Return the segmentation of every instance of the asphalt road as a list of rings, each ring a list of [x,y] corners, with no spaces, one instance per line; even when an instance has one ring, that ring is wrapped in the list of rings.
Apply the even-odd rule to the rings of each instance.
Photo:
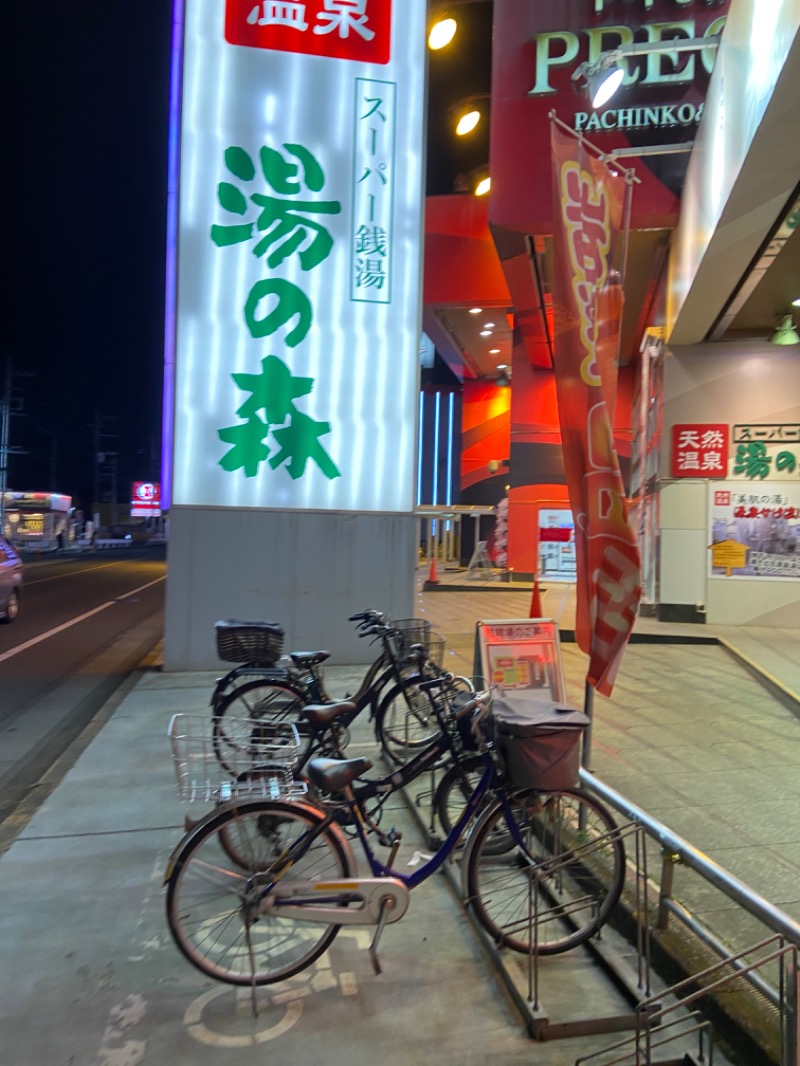
[[[55,555],[27,560],[20,614],[13,624],[0,626],[0,822],[37,787],[38,783],[113,694],[125,684],[131,673],[162,636],[166,561],[163,547],[70,555]]]

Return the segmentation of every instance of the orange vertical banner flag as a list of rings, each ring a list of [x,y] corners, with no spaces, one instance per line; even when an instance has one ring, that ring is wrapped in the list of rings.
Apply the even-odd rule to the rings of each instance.
[[[554,362],[565,469],[575,529],[577,584],[576,640],[589,659],[587,682],[603,695],[610,695],[626,644],[635,622],[641,591],[640,558],[613,439],[613,419],[617,380],[616,357],[623,295],[617,266],[624,212],[625,182],[587,149],[580,139],[551,122],[554,195],[554,274],[553,293],[555,332]]]

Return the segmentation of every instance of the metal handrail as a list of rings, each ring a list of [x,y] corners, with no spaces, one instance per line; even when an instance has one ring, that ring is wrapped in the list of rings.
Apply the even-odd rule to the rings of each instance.
[[[670,853],[673,858],[699,874],[769,928],[800,949],[800,924],[769,901],[660,822],[653,818],[587,770],[580,769],[580,781],[582,786],[598,795],[627,818],[640,825]]]
[[[662,866],[657,927],[665,930],[670,913],[717,954],[720,963],[701,974],[695,974],[669,990],[673,993],[702,976],[709,975],[721,965],[729,966],[735,973],[693,994],[683,1001],[684,1006],[739,977],[743,977],[781,1013],[781,1066],[797,1063],[800,1050],[800,992],[798,988],[798,951],[800,947],[800,924],[717,863],[582,767],[580,771],[580,785],[598,796],[662,846]],[[690,912],[672,897],[673,870],[678,862],[695,872],[773,932],[775,937],[735,954],[725,945]],[[776,990],[757,973],[765,963],[779,959],[781,963],[780,989]],[[747,963],[744,958],[774,941],[781,943],[775,952],[757,962]],[[793,960],[790,977],[787,985],[783,962],[789,954]],[[674,1008],[656,1013],[662,1016]],[[638,1059],[638,1028],[637,1024],[637,1063]]]

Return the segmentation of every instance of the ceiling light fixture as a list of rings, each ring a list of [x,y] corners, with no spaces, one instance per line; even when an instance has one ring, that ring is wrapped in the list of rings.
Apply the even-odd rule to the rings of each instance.
[[[451,17],[443,17],[436,20],[431,27],[428,37],[428,45],[431,50],[439,50],[447,46],[453,39],[457,30],[457,23],[455,19]]]
[[[574,82],[583,79],[593,108],[601,107],[607,102],[620,86],[625,76],[626,71],[619,63],[625,59],[649,54],[663,54],[719,48],[720,34],[707,37],[695,38],[674,38],[667,40],[622,45],[615,49],[600,53],[595,60],[582,62],[571,75]]]
[[[489,193],[491,186],[491,182],[489,176],[485,176],[476,185],[474,191],[474,196],[481,196],[486,195]]]
[[[457,31],[457,23],[453,15],[453,9],[474,3],[483,2],[483,0],[447,0],[446,3],[434,5],[429,24],[430,28],[428,39],[428,45],[431,50],[439,50],[449,44],[453,39]],[[349,0],[348,6],[352,6],[352,0]]]
[[[472,314],[478,314],[482,313],[483,308],[475,307],[474,307],[469,309],[469,313]]]
[[[800,307],[800,296],[792,301],[792,305],[796,307]]]
[[[483,330],[481,331],[480,332],[480,336],[485,337],[493,335],[491,330]]]
[[[455,131],[458,136],[463,136],[471,132],[476,128],[479,123],[481,118],[481,114],[479,110],[473,109],[463,112],[456,125]]]
[[[794,325],[791,314],[782,316],[781,322],[769,338],[769,343],[780,345],[792,345],[800,343],[800,335]]]
[[[464,136],[473,131],[483,119],[485,108],[478,106],[478,102],[490,100],[490,93],[477,93],[460,100],[450,109],[450,113],[455,122],[455,133],[459,136]]]
[[[491,329],[495,327],[495,323],[493,322],[487,322],[483,325],[485,329]]]
[[[499,364],[496,369],[498,373],[494,383],[499,387],[509,387],[511,383],[511,376],[507,364]]]

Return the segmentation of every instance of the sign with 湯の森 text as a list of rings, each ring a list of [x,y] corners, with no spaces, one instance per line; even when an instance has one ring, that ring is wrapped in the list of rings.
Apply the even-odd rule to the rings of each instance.
[[[418,399],[426,4],[423,0],[308,0],[302,3],[275,3],[270,0],[183,0],[183,62],[177,226],[177,293],[174,371],[173,505],[321,511],[407,513],[413,510]]]

